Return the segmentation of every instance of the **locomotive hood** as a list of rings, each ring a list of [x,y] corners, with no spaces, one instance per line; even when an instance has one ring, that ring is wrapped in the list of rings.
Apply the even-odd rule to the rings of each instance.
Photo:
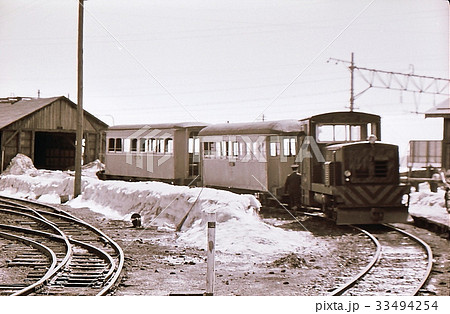
[[[336,150],[347,147],[351,146],[360,145],[370,145],[372,144],[368,141],[362,141],[358,142],[344,143],[330,145],[325,147],[328,150]],[[381,145],[392,146],[396,146],[398,145],[382,142],[377,141],[371,145],[377,145],[377,146]]]

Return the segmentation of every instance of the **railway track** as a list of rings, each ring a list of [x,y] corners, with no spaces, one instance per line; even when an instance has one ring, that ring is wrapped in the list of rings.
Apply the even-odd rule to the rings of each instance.
[[[375,295],[416,295],[428,279],[432,268],[432,252],[429,246],[419,238],[402,230],[389,225],[377,225],[373,226],[367,226],[360,230],[371,238],[376,247],[376,250],[371,261],[363,270],[350,280],[332,292],[331,295],[350,295],[354,296]]]
[[[104,233],[92,226],[65,212],[54,207],[33,202],[3,197],[0,197],[0,249],[5,253],[2,255],[12,257],[4,261],[6,267],[20,276],[9,276],[6,283],[0,282],[0,295],[105,295],[111,292],[120,275],[124,262],[124,255],[122,249]]]

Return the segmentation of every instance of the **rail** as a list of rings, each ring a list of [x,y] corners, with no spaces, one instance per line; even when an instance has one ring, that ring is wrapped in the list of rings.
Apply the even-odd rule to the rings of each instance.
[[[52,276],[55,272],[57,262],[57,258],[55,253],[50,249],[46,246],[33,240],[7,233],[0,232],[0,237],[12,240],[17,241],[23,242],[24,244],[29,245],[35,248],[40,251],[45,255],[49,257],[50,261],[50,265],[45,274],[39,280],[28,286],[16,292],[11,295],[25,295],[30,293],[36,290],[40,286],[46,283]]]
[[[375,237],[366,230],[360,229],[363,232],[376,244],[377,248],[375,253],[372,259],[368,265],[361,271],[350,280],[342,285],[329,294],[332,296],[338,296],[349,290],[358,282],[366,276],[374,267],[377,263],[381,255],[381,246],[379,242]],[[425,271],[420,281],[417,285],[412,292],[412,295],[417,295],[422,287],[424,286],[428,279],[431,273],[433,260],[433,256],[432,251],[429,245],[419,238],[403,230],[388,224],[384,224],[382,225],[406,236],[419,244],[423,248],[425,249],[427,256],[427,266]]]
[[[352,226],[368,236],[371,241],[375,244],[376,250],[374,255],[369,263],[356,275],[350,280],[345,283],[335,290],[329,295],[333,296],[339,296],[349,289],[357,282],[362,278],[372,269],[379,259],[381,255],[381,245],[375,236],[374,236],[365,230],[355,226]]]
[[[427,268],[425,274],[420,282],[420,283],[414,291],[413,295],[417,295],[420,289],[424,286],[428,279],[431,273],[433,264],[433,254],[430,246],[421,239],[409,233],[404,230],[400,229],[388,224],[385,225],[401,233],[405,234],[405,235],[419,243],[422,247],[424,247],[427,253]]]
[[[71,244],[85,249],[95,255],[100,257],[106,262],[105,267],[106,273],[102,276],[103,280],[96,295],[105,295],[109,293],[115,285],[119,279],[124,265],[124,255],[123,251],[118,244],[100,230],[93,226],[62,210],[45,204],[8,197],[0,197],[2,204],[0,204],[0,213],[18,214],[38,222],[55,231],[58,234],[51,234],[43,231],[33,230],[29,228],[23,228],[15,226],[4,225],[0,225],[0,228],[12,230],[23,233],[34,233],[42,237],[53,237],[60,241],[65,241],[68,246],[68,251],[72,250]],[[81,227],[80,231],[88,229],[91,234],[90,239],[75,239],[66,235],[67,225],[77,229]],[[99,247],[100,241],[102,246],[109,246],[108,250],[112,249],[115,254],[108,253]],[[54,274],[58,271],[62,271],[63,266],[62,263],[53,269]],[[85,242],[98,241],[97,246]],[[65,264],[72,259],[66,256],[64,259]],[[56,279],[59,275],[52,275]],[[45,282],[50,281],[47,277]],[[68,230],[69,233],[74,230]]]

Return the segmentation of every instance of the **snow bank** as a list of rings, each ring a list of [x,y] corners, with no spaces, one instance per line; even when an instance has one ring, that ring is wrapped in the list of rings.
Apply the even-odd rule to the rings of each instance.
[[[441,188],[436,191],[438,192],[431,192],[430,188],[428,183],[424,183],[419,186],[419,192],[415,192],[410,194],[410,202],[409,213],[413,215],[425,217],[432,220],[448,225],[450,225],[450,215],[447,211],[445,204],[445,191]]]
[[[414,192],[410,194],[410,206],[426,206],[440,208],[445,208],[445,202],[444,197],[445,191],[439,188],[437,192],[431,192],[430,187],[428,183],[422,183],[419,187],[419,192]]]
[[[183,186],[174,186],[158,182],[139,182],[105,181],[98,180],[94,174],[103,167],[98,161],[83,167],[82,188],[82,195],[66,203],[75,208],[87,207],[93,211],[98,212],[111,219],[120,219],[129,220],[132,213],[141,213],[144,227],[154,226],[171,231],[177,231],[177,241],[183,245],[205,248],[206,240],[206,218],[208,213],[215,213],[217,223],[216,236],[216,250],[226,253],[255,254],[273,254],[299,251],[306,244],[313,245],[313,237],[307,232],[288,231],[264,223],[258,215],[260,204],[253,195],[240,195],[229,192],[207,188],[191,188]],[[0,190],[2,194],[38,200],[53,204],[59,204],[62,196],[72,195],[73,191],[73,172],[36,170],[27,156],[21,155],[14,159],[11,165],[12,171],[2,174],[0,181]]]

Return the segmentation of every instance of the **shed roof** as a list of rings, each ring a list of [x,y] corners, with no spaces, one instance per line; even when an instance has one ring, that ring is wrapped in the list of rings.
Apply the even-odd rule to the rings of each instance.
[[[228,123],[212,125],[202,129],[199,133],[200,136],[215,135],[230,135],[253,134],[272,134],[293,133],[297,133],[302,131],[300,121],[291,119],[293,120],[266,121],[262,122],[234,123]]]
[[[0,129],[1,129],[43,108],[53,103],[58,100],[65,100],[72,106],[76,107],[76,104],[69,99],[64,96],[56,96],[58,97],[44,98],[16,97],[0,98]],[[91,114],[84,110],[87,115],[98,123],[104,125],[106,128],[108,125]]]
[[[434,117],[439,117],[450,118],[450,99],[447,99],[437,105],[429,110],[425,112],[425,118]]]

